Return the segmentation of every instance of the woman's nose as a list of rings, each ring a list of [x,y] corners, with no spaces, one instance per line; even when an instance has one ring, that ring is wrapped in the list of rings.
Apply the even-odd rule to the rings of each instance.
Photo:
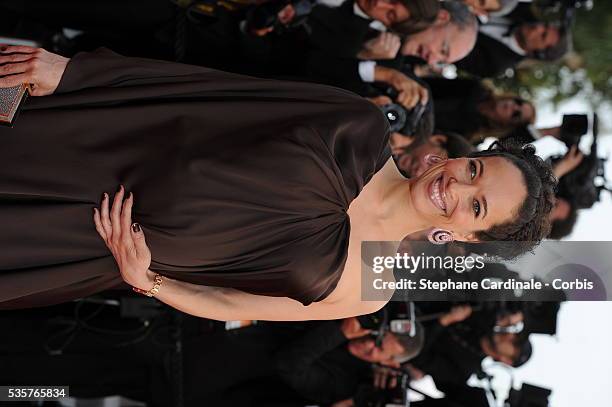
[[[461,180],[451,179],[447,187],[448,191],[453,195],[458,197],[459,199],[463,196],[467,196],[472,195],[476,192],[477,186],[470,182],[465,182]]]

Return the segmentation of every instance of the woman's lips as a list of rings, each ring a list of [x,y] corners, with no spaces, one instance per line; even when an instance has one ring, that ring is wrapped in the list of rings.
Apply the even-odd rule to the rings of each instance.
[[[434,180],[430,183],[429,190],[429,197],[433,204],[446,214],[447,205],[446,202],[446,197],[443,184],[443,174],[440,174],[439,177]]]

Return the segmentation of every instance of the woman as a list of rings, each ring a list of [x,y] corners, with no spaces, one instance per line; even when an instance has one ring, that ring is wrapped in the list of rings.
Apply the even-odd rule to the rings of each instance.
[[[434,104],[436,127],[441,130],[459,133],[471,142],[477,144],[487,137],[503,138],[516,129],[535,122],[536,111],[532,103],[517,96],[508,94],[502,95],[497,94],[478,79],[458,79],[450,80],[442,78],[424,78],[430,87]]]
[[[41,98],[32,98],[13,129],[0,130],[0,209],[1,238],[2,308],[28,307],[60,302],[120,285],[114,254],[124,280],[139,290],[151,290],[150,279],[154,272],[164,276],[158,299],[183,311],[208,318],[290,320],[338,318],[374,311],[384,303],[360,301],[360,242],[370,240],[397,240],[414,231],[440,226],[431,239],[473,241],[492,236],[499,240],[539,241],[545,234],[553,184],[545,166],[531,154],[522,151],[523,159],[499,151],[481,159],[432,160],[433,168],[417,179],[408,181],[400,175],[387,150],[388,123],[375,105],[344,91],[317,85],[253,79],[186,65],[121,57],[108,52],[76,55],[71,61],[42,50],[25,47],[3,47],[0,62],[9,76],[0,79],[1,88],[28,81]],[[102,194],[122,183],[133,195],[122,189],[112,198],[106,194],[95,216],[98,238],[90,213]],[[519,241],[514,248],[525,249]]]

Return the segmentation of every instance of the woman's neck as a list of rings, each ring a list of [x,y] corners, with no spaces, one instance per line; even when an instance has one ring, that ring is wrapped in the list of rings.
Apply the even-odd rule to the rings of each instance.
[[[413,181],[402,176],[391,158],[380,171],[376,174],[367,187],[371,187],[363,198],[367,198],[366,204],[374,220],[382,229],[385,240],[402,240],[406,235],[426,229],[429,225],[418,216],[414,208],[411,192]]]

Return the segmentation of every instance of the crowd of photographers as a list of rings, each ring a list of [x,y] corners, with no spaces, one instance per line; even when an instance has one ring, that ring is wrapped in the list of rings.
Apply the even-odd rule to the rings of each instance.
[[[173,60],[257,76],[317,82],[337,86],[362,95],[380,107],[391,123],[390,146],[399,168],[409,177],[421,175],[427,168],[425,156],[432,154],[453,158],[468,155],[487,137],[528,142],[543,136],[557,137],[569,147],[566,155],[553,159],[555,173],[562,181],[554,212],[552,238],[559,239],[571,233],[578,209],[591,207],[598,195],[587,201],[575,186],[588,184],[599,163],[591,151],[591,161],[576,146],[588,126],[583,116],[566,116],[559,128],[535,129],[536,105],[517,95],[500,93],[490,82],[531,61],[557,61],[571,50],[571,13],[576,2],[562,0],[531,3],[517,0],[289,0],[246,1],[238,0],[166,0],[92,1],[0,0],[0,35],[31,41],[65,55],[104,46],[126,55]],[[379,314],[342,320],[299,323],[245,323],[238,329],[182,316],[177,323],[174,312],[151,304],[151,316],[143,309],[128,317],[124,302],[117,308],[107,298],[99,304],[83,302],[50,308],[43,312],[23,311],[18,319],[14,313],[1,315],[7,328],[1,340],[2,384],[71,384],[71,393],[78,397],[101,397],[116,393],[151,405],[272,406],[376,406],[389,401],[402,402],[409,384],[429,374],[446,401],[427,399],[412,404],[416,406],[488,406],[485,394],[465,385],[472,373],[482,377],[481,361],[487,357],[514,368],[526,362],[531,354],[530,333],[553,334],[559,303],[486,302],[393,302]],[[546,6],[558,10],[555,19],[544,13]]]
[[[524,364],[531,356],[530,333],[555,334],[558,302],[489,301],[485,302],[393,302],[376,314],[339,320],[290,323],[247,321],[215,322],[188,316],[142,297],[132,298],[108,293],[103,296],[47,308],[0,314],[4,330],[0,344],[1,382],[11,386],[41,383],[60,386],[70,384],[70,396],[80,398],[99,398],[118,395],[153,406],[335,406],[384,406],[390,403],[406,405],[407,389],[427,375],[444,394],[443,399],[426,397],[414,406],[488,407],[485,391],[466,385],[469,377],[487,378],[481,364],[486,357],[510,369]],[[501,266],[503,273],[512,273]]]

